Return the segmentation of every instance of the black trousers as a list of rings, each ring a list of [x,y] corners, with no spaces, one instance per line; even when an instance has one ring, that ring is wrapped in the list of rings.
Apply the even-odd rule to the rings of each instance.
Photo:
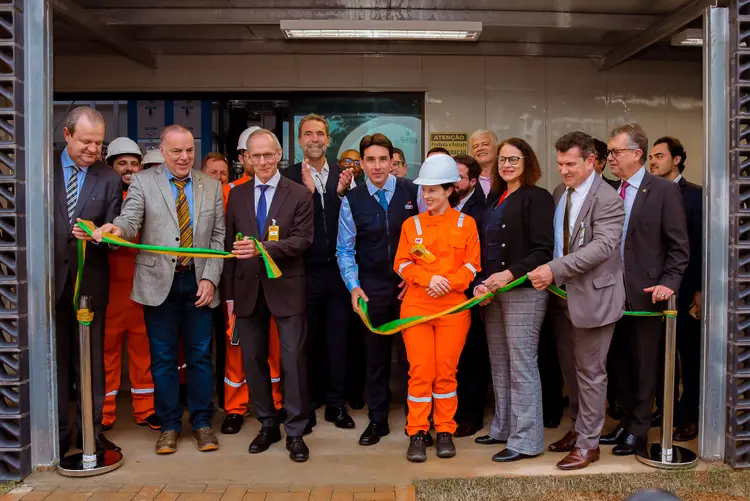
[[[393,341],[402,335],[384,336],[371,333],[363,324],[362,329],[364,333],[366,375],[365,380],[365,397],[369,412],[370,421],[386,422],[388,418]],[[388,280],[362,279],[362,286],[369,299],[368,307],[371,320],[375,326],[381,325],[389,321],[399,318],[401,303],[397,298],[400,291],[396,284]],[[404,366],[406,357],[404,349],[397,349],[397,355],[400,366]],[[405,380],[401,386],[407,387]],[[397,345],[403,347],[403,341]]]
[[[269,348],[270,311],[266,303],[261,285],[255,309],[250,317],[236,317],[235,327],[238,331],[245,373],[253,404],[263,427],[275,427],[281,423],[274,405],[270,369],[268,364]],[[282,375],[285,393],[285,407],[287,411],[285,426],[288,437],[302,436],[308,421],[309,412],[307,384],[306,327],[305,314],[286,317],[275,317],[279,334]]]
[[[58,406],[58,421],[61,440],[69,439],[71,428],[69,421],[69,404],[73,383],[77,389],[77,401],[76,426],[80,433],[82,427],[81,414],[80,382],[79,329],[76,312],[73,305],[73,282],[69,278],[62,295],[56,306],[56,317],[55,321],[56,339]],[[96,436],[102,432],[102,411],[105,394],[104,349],[105,309],[94,310],[94,317],[90,327],[91,339],[91,374],[93,394],[93,414]]]
[[[224,310],[223,304],[219,304],[213,311],[215,358],[215,390],[217,394],[219,407],[224,408],[224,383],[226,360],[226,332],[227,328],[225,323]]]
[[[560,423],[563,413],[563,379],[557,349],[554,326],[554,315],[552,311],[556,306],[550,304],[540,332],[540,340],[538,352],[538,362],[542,387],[543,417],[545,423],[549,422]]]
[[[458,405],[455,417],[456,424],[472,424],[480,427],[484,426],[484,413],[487,401],[488,390],[491,380],[490,364],[485,327],[479,308],[472,308],[471,313],[471,324],[464,347],[459,360],[457,375],[457,389]]]
[[[650,426],[654,402],[658,364],[659,347],[661,342],[662,322],[661,317],[638,317],[624,316],[616,325],[610,352],[621,354],[615,358],[616,365],[617,397],[623,406],[624,416],[621,422],[626,428],[627,432],[638,437],[646,437]]]
[[[323,265],[306,267],[307,321],[307,344],[309,401],[312,411],[323,404],[334,407],[342,407],[346,403],[347,352],[351,306],[350,296],[340,276],[337,264],[334,262]]]

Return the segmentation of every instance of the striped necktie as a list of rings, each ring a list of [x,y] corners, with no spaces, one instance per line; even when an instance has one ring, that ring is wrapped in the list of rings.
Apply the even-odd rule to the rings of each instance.
[[[78,180],[78,173],[80,172],[80,168],[74,165],[71,166],[73,172],[68,181],[66,188],[67,209],[69,220],[69,222],[72,222],[78,199],[78,189],[79,185]]]
[[[176,203],[176,210],[178,218],[178,222],[180,231],[180,247],[185,248],[193,248],[193,238],[189,207],[188,201],[184,191],[185,186],[189,181],[189,179],[183,180],[178,180],[173,178],[172,181],[178,190],[178,195]],[[186,266],[190,264],[192,258],[184,256],[180,256],[177,260],[179,265]]]

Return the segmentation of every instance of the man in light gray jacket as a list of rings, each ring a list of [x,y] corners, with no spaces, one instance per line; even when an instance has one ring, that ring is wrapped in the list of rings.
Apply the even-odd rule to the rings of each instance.
[[[179,402],[178,349],[181,337],[187,366],[187,392],[194,440],[201,451],[218,450],[218,441],[210,425],[214,414],[211,345],[213,323],[211,308],[218,306],[219,298],[215,293],[223,267],[222,259],[189,258],[140,251],[136,256],[132,300],[144,305],[144,317],[150,344],[152,373],[155,387],[155,412],[162,421],[161,435],[156,444],[156,454],[175,453],[182,426],[182,408]],[[101,240],[101,231],[132,241],[140,235],[140,243],[163,247],[193,247],[223,250],[225,231],[221,185],[214,179],[194,169],[195,148],[193,135],[183,127],[173,124],[162,131],[160,149],[165,160],[164,164],[134,175],[120,214],[112,223],[103,225],[93,236]]]
[[[599,459],[599,438],[604,423],[607,383],[606,360],[616,321],[624,315],[625,293],[621,257],[619,252],[625,214],[623,202],[614,190],[594,172],[595,149],[593,137],[581,132],[571,132],[559,139],[556,144],[558,169],[564,182],[553,192],[556,203],[554,260],[528,273],[534,288],[543,289],[553,282],[567,291],[568,301],[558,298],[552,302],[558,352],[564,380],[570,400],[571,429],[561,440],[550,445],[550,451],[570,453],[556,465],[563,470],[582,469]]]

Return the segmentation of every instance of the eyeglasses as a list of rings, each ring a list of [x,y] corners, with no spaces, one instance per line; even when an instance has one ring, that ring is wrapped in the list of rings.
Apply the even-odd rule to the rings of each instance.
[[[516,166],[518,165],[520,160],[524,158],[523,156],[518,157],[520,156],[504,157],[500,156],[499,158],[498,156],[498,165],[500,166],[505,165],[506,161],[512,166]]]
[[[394,167],[398,168],[402,166],[406,165],[405,162],[397,161],[393,161],[392,163]]]
[[[252,164],[258,164],[262,161],[260,160],[263,159],[267,162],[269,162],[273,161],[276,156],[276,153],[268,153],[264,154],[258,154],[248,155],[249,158]]]
[[[635,151],[635,150],[628,148],[616,148],[614,149],[609,149],[607,152],[607,157],[611,156],[614,157],[612,158],[617,157],[626,151]]]
[[[360,160],[354,160],[350,158],[343,158],[339,161],[347,166],[353,165],[358,166],[360,166]]]

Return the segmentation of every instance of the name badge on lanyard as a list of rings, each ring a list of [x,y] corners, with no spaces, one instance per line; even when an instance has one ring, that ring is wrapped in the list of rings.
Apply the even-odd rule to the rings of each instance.
[[[277,226],[276,221],[275,219],[272,219],[272,223],[269,227],[269,241],[279,241],[279,226]]]

